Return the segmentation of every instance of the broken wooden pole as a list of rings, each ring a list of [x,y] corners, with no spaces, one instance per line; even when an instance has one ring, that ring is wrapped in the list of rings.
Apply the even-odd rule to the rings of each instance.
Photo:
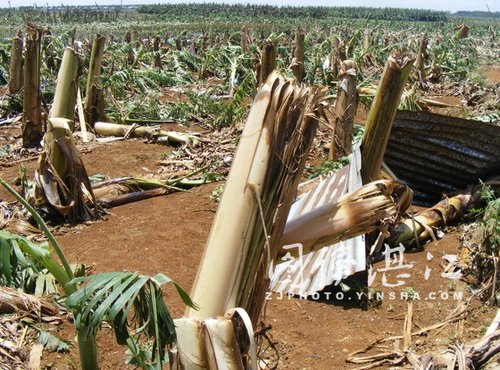
[[[352,132],[357,106],[356,73],[357,68],[355,60],[347,60],[341,63],[336,104],[335,105],[335,120],[329,154],[329,160],[335,161],[350,154],[352,150]]]
[[[413,60],[406,55],[398,54],[389,57],[385,66],[375,97],[368,115],[365,131],[362,141],[362,165],[361,172],[364,185],[365,184],[378,179],[383,158],[394,119],[405,84],[412,69]]]

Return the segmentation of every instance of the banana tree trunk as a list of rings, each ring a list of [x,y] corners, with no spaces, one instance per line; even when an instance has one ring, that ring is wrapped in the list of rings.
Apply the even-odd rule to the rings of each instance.
[[[241,32],[241,53],[244,54],[248,52],[248,29],[246,25],[242,27]]]
[[[415,72],[420,75],[418,76],[420,80],[421,81],[425,81],[426,77],[425,72],[424,66],[425,68],[425,61],[427,56],[427,52],[428,40],[426,34],[421,35],[419,50],[415,61]]]
[[[380,225],[381,220],[387,220],[397,216],[408,208],[411,202],[412,192],[406,185],[400,182],[391,180],[380,180],[366,185],[351,193],[346,194],[336,201],[314,209],[287,223],[280,242],[281,246],[301,243],[303,255],[318,250],[323,247],[329,245],[377,230]],[[291,251],[281,249],[278,257],[282,257],[287,253],[296,254],[296,251]]]
[[[96,80],[100,74],[101,67],[106,38],[98,34],[95,37],[93,42],[86,89],[85,104],[84,102],[85,110],[85,120],[92,128],[97,120],[104,120],[104,105],[102,91],[97,87]]]
[[[132,41],[132,36],[130,32],[127,32],[125,36],[125,42],[128,43],[128,47],[127,58],[129,64],[133,65],[135,61],[134,47]]]
[[[154,57],[154,66],[157,68],[161,69],[162,67],[161,55],[160,44],[160,36],[158,35],[154,37],[153,44],[153,49],[155,54]]]
[[[370,48],[372,43],[372,39],[371,30],[367,28],[367,29],[364,30],[363,41],[363,52],[366,53],[368,52]]]
[[[477,206],[479,203],[480,196],[476,189],[472,189],[468,192],[448,198],[442,200],[432,207],[424,210],[411,217],[403,220],[389,228],[389,237],[387,241],[390,245],[398,245],[401,243],[407,246],[412,246],[419,242],[422,242],[432,237],[435,229],[441,227],[458,220],[469,210]]]
[[[44,133],[43,125],[41,117],[40,71],[40,46],[42,31],[35,26],[28,26],[26,33],[26,45],[24,69],[24,86],[23,109],[23,118],[22,135],[23,147],[35,147],[39,146]]]
[[[23,61],[22,57],[23,45],[23,40],[17,36],[12,39],[11,58],[9,68],[9,75],[8,90],[10,94],[16,94],[22,89],[23,81]]]
[[[52,108],[49,114],[50,117],[66,118],[67,120],[71,121],[70,126],[71,130],[73,130],[73,122],[77,97],[78,82],[80,62],[78,55],[72,48],[66,48],[64,52],[60,69],[58,75],[56,88]]]
[[[413,60],[404,55],[397,54],[388,58],[386,65],[367,119],[365,131],[362,141],[362,166],[361,171],[363,182],[365,184],[378,179],[380,170],[390,133],[392,125],[403,90],[412,68]]]
[[[267,275],[269,265],[278,253],[280,238],[318,121],[321,97],[318,90],[299,87],[273,73],[257,94],[246,124],[211,232],[192,292],[192,298],[201,306],[198,311],[190,309],[186,312],[186,317],[202,320],[220,315],[233,307],[241,307],[248,312],[253,324],[257,323],[264,301],[264,294],[269,282]]]
[[[356,72],[357,67],[355,61],[351,60],[347,60],[341,63],[341,72],[339,78],[337,97],[335,105],[335,120],[329,154],[329,160],[337,160],[350,154],[352,150],[352,135],[354,120],[357,108]]]
[[[276,46],[274,42],[265,41],[262,47],[262,54],[261,59],[260,68],[258,72],[258,77],[259,84],[264,84],[271,73],[276,67]]]
[[[269,285],[268,271],[280,248],[280,240],[292,201],[319,121],[323,114],[321,102],[323,94],[319,89],[300,87],[273,72],[257,93],[241,137],[220,205],[218,209],[190,297],[199,305],[199,310],[188,309],[183,319],[177,321],[178,342],[181,362],[184,369],[218,369],[243,370],[242,349],[234,345],[240,325],[215,319],[236,307],[240,307],[244,310],[248,329],[256,325],[265,301],[265,293]],[[247,329],[246,342],[253,341],[253,333]],[[255,370],[258,364],[255,355],[252,364]]]
[[[305,76],[305,34],[301,30],[297,30],[295,34],[295,46],[293,59],[291,67],[293,73],[298,82],[302,82]]]
[[[96,122],[94,127],[97,134],[104,136],[115,136],[134,137],[147,138],[154,141],[173,144],[190,145],[197,145],[199,142],[199,138],[195,135],[173,131],[167,131],[161,130],[157,127],[133,125],[126,125],[104,122]]]
[[[339,54],[340,44],[340,40],[337,36],[333,36],[331,40],[331,50],[330,59],[331,71],[331,76],[332,80],[338,80],[339,66],[340,59]]]
[[[39,161],[39,167],[35,175],[36,182],[42,193],[45,201],[53,210],[64,218],[68,218],[73,222],[95,218],[93,207],[95,200],[87,173],[79,155],[72,134],[78,83],[79,57],[73,49],[67,48],[64,53],[58,77],[55,96],[47,126],[47,133],[44,138],[44,148]]]

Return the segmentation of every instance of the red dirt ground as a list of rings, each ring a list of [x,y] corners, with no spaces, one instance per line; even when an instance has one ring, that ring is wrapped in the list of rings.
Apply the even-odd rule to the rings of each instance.
[[[328,303],[298,299],[281,299],[275,294],[268,303],[263,321],[272,326],[270,333],[276,342],[280,359],[278,369],[350,369],[356,366],[345,362],[346,355],[365,346],[374,340],[402,333],[407,302],[399,296],[402,288],[411,287],[421,296],[415,303],[415,329],[441,321],[457,304],[457,300],[439,298],[439,292],[452,293],[464,289],[464,284],[441,278],[441,257],[447,253],[457,253],[459,232],[454,230],[443,239],[426,246],[426,251],[406,255],[406,260],[415,263],[404,286],[399,288],[382,287],[380,271],[375,279],[373,288],[383,291],[386,295],[379,306],[363,310],[349,301],[344,302],[333,299]],[[210,184],[182,193],[176,193],[114,208],[106,219],[85,225],[72,228],[58,238],[70,261],[90,265],[93,273],[109,271],[136,271],[147,274],[164,273],[173,278],[189,291],[192,284],[217,205],[209,196],[217,184]],[[103,173],[111,177],[146,173],[155,169],[155,162],[170,149],[163,146],[132,140],[96,145],[82,156],[89,174]],[[480,337],[494,315],[494,309],[478,306],[463,324],[453,324],[437,335],[417,338],[421,343],[416,352],[424,352],[431,344],[447,346],[457,339],[468,340]],[[111,330],[104,328],[98,336],[102,369],[127,369],[132,368],[123,364],[125,348],[116,345]],[[79,369],[77,348],[73,347],[69,354],[55,354],[44,352],[43,363],[47,369]],[[166,300],[174,317],[180,316],[184,310],[182,304],[173,291],[167,288]],[[73,340],[75,335],[70,323],[66,322],[58,328],[58,335]],[[1,176],[10,181],[15,177],[18,169],[14,167],[1,169]],[[423,278],[426,266],[432,270],[428,281]],[[27,163],[29,174],[34,170],[36,161]],[[428,299],[431,292],[437,292],[438,299]],[[385,267],[383,261],[375,265],[375,269]],[[391,291],[398,296],[394,299],[388,298]],[[427,250],[434,257],[428,262]],[[7,195],[0,189],[0,199]],[[396,278],[389,274],[389,280]]]

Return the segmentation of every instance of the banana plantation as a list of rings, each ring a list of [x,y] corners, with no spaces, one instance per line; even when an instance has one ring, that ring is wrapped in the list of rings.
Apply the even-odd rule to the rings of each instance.
[[[499,13],[451,13],[413,9],[330,7],[285,7],[202,3],[131,6],[43,7],[0,8],[0,369],[228,369],[497,369],[500,365],[500,42]]]

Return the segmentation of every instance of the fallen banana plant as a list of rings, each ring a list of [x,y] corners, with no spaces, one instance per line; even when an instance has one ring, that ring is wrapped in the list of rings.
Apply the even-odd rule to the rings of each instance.
[[[93,193],[98,204],[105,207],[114,207],[120,205],[171,193],[175,191],[183,190],[209,183],[213,181],[212,176],[207,175],[199,179],[190,179],[201,171],[196,171],[185,177],[162,181],[162,180],[151,179],[136,177],[124,177],[97,182],[92,184]]]
[[[103,136],[121,136],[125,138],[133,137],[140,138],[147,138],[152,141],[157,142],[170,144],[195,145],[199,144],[199,139],[194,133],[182,133],[174,131],[166,131],[162,130],[157,126],[152,127],[140,126],[136,124],[130,125],[126,125],[104,122],[96,122],[94,127],[96,134]]]
[[[294,249],[299,251],[299,258],[293,258],[289,254],[276,261],[276,265],[271,277],[270,290],[283,294],[299,295],[302,297],[311,296],[333,283],[338,284],[342,280],[358,272],[366,270],[366,251],[364,234],[329,245],[310,253],[301,253],[302,246],[298,244],[282,247],[289,251]],[[341,197],[360,188],[362,184],[360,171],[361,165],[361,153],[359,143],[356,143],[349,158],[349,163],[331,175],[323,179],[319,177],[300,184],[297,193],[300,194],[292,206],[288,218],[287,223],[316,208],[336,201]]]
[[[294,219],[287,223],[280,242],[282,246],[301,243],[304,254],[317,250],[325,246],[377,230],[385,222],[392,221],[409,207],[412,197],[412,190],[402,182],[390,180],[380,180],[370,183],[353,192],[347,194],[335,201],[314,209]],[[290,252],[292,256],[298,252],[281,249],[280,256]]]
[[[401,243],[406,246],[411,246],[431,238],[435,239],[434,233],[437,228],[444,226],[451,222],[456,221],[462,217],[467,211],[477,206],[480,200],[480,193],[476,187],[474,187],[464,194],[459,194],[452,197],[443,199],[433,207],[426,209],[389,227],[388,234],[390,235],[386,242],[392,245],[398,245]]]
[[[37,319],[43,316],[55,316],[60,312],[57,306],[45,299],[36,297],[32,295],[24,293],[16,289],[5,287],[0,287],[0,314],[15,313],[19,311],[22,311],[32,318]]]
[[[242,365],[256,369],[257,363],[242,361],[250,346],[243,346],[234,351],[235,346],[223,345],[219,355],[201,334],[204,325],[212,326],[209,321],[222,315],[237,306],[247,311],[251,325],[257,324],[265,299],[265,292],[270,284],[267,274],[270,265],[277,255],[280,247],[280,239],[318,122],[323,115],[322,102],[323,92],[314,88],[301,87],[273,72],[257,93],[246,123],[211,231],[192,291],[192,299],[200,306],[199,310],[187,309],[182,326],[177,327],[178,341],[178,356],[180,368],[191,369],[243,369]],[[246,337],[240,327],[232,325],[220,330],[228,330],[226,339]]]

